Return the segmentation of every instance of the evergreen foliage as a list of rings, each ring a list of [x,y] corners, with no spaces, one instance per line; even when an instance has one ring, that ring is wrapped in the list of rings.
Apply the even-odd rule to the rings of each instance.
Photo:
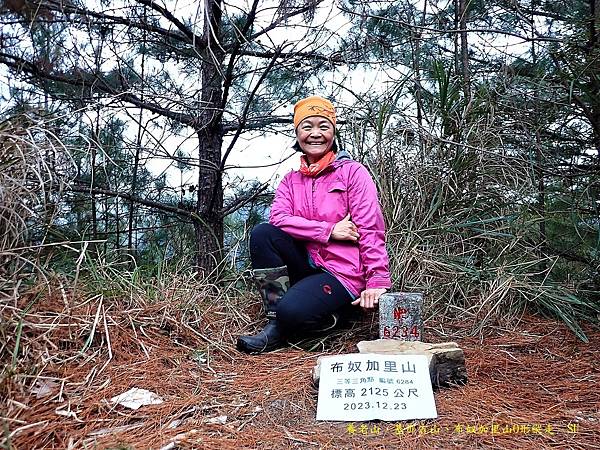
[[[278,2],[254,1],[230,3],[219,0],[172,11],[169,3],[140,0],[65,3],[47,0],[2,1],[0,18],[3,22],[0,63],[7,70],[3,124],[35,117],[36,123],[18,126],[31,135],[27,145],[43,149],[41,185],[55,179],[35,208],[13,207],[28,229],[26,240],[5,241],[1,250],[10,253],[13,246],[73,244],[61,255],[53,251],[57,267],[66,272],[80,265],[72,249],[151,274],[165,261],[192,264],[216,281],[247,267],[247,237],[252,225],[266,218],[269,184],[230,178],[228,160],[247,132],[289,132],[291,105],[299,98],[316,92],[333,98],[341,115],[340,136],[345,148],[370,167],[378,183],[389,229],[389,244],[397,288],[425,290],[444,313],[468,312],[483,324],[488,317],[517,313],[527,304],[560,317],[583,337],[575,320],[597,315],[600,284],[600,5],[597,0],[567,2],[450,0],[445,2],[343,0],[339,2],[305,0]],[[355,82],[359,74],[378,77],[374,84]],[[12,160],[1,160],[3,166],[12,167]]]

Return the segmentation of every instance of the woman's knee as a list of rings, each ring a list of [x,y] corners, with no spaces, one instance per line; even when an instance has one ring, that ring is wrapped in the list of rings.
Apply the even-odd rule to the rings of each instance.
[[[310,294],[303,292],[294,292],[290,294],[288,290],[288,294],[281,299],[277,307],[277,320],[284,333],[288,335],[292,335],[312,330],[319,327],[319,324],[327,317],[331,317],[331,311],[327,308],[321,308],[317,307],[311,302],[303,301],[305,296]]]
[[[262,223],[255,226],[252,230],[250,236],[250,246],[260,246],[272,239],[277,232],[281,230],[269,223]]]
[[[263,252],[265,248],[271,247],[270,243],[272,240],[273,230],[274,226],[268,223],[262,223],[255,226],[251,231],[249,245],[250,253],[253,259],[254,259]]]

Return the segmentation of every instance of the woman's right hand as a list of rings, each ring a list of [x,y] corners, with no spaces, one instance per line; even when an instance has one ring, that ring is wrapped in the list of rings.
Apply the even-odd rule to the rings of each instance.
[[[350,220],[350,214],[348,213],[342,220],[335,225],[331,234],[331,239],[340,240],[347,240],[355,242],[358,241],[359,235],[356,225]]]

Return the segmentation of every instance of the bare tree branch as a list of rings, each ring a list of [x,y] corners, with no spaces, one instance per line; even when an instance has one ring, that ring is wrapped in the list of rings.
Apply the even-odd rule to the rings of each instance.
[[[341,5],[338,7],[346,13],[357,16],[372,18],[404,26],[408,28],[440,34],[473,33],[491,33],[515,37],[527,42],[535,42],[539,41],[546,42],[563,42],[563,39],[547,36],[531,37],[522,35],[508,31],[499,29],[483,28],[455,29],[441,29],[433,28],[412,24],[408,22],[383,16],[363,13],[350,10]]]
[[[98,195],[106,195],[112,197],[118,197],[134,203],[142,205],[165,212],[171,213],[188,218],[193,220],[197,220],[197,216],[194,212],[171,205],[135,196],[128,193],[119,192],[107,189],[100,188],[81,185],[70,185],[65,189],[75,192]]]
[[[178,30],[184,34],[194,46],[198,45],[198,48],[203,48],[207,45],[206,41],[202,37],[197,35],[187,26],[173,15],[170,11],[163,7],[159,5],[153,0],[134,0],[137,2],[147,6],[160,13],[164,17],[176,26]]]
[[[245,128],[248,113],[257,91],[269,73],[278,57],[279,49],[273,56],[268,66],[264,70],[260,78],[256,83],[247,100],[239,122],[237,130],[222,158],[220,166],[220,170],[223,170],[227,159],[230,153],[237,142],[240,135]]]
[[[247,41],[252,41],[274,29],[282,23],[284,23],[288,20],[293,17],[304,13],[308,11],[317,6],[325,0],[317,0],[314,4],[310,4],[302,8],[295,10],[280,17],[274,21],[268,26],[257,32],[251,35],[247,39]],[[225,48],[227,51],[228,49],[226,46]],[[228,46],[231,47],[232,45]]]
[[[249,192],[248,194],[237,199],[231,204],[221,210],[220,215],[221,219],[234,212],[238,210],[247,204],[251,202],[256,198],[269,187],[269,183],[264,183]]]
[[[192,42],[191,37],[180,30],[176,31],[167,29],[145,22],[133,20],[125,17],[112,15],[80,7],[73,3],[51,0],[39,0],[32,3],[42,6],[48,10],[65,14],[73,14],[84,17],[90,17],[107,21],[106,25],[115,24],[126,25],[126,26],[151,32],[183,42]],[[201,39],[193,43],[198,47],[202,47],[204,44]],[[39,19],[50,23],[57,21],[53,19],[41,18]],[[73,21],[67,17],[65,20],[70,23]]]
[[[50,72],[43,69],[39,65],[14,55],[0,52],[0,62],[13,69],[18,72],[24,73],[39,80],[49,80],[58,82],[73,86],[84,87],[94,91],[110,95],[122,101],[127,102],[196,129],[200,129],[203,124],[199,123],[198,119],[190,115],[170,110],[159,105],[142,100],[138,97],[129,91],[121,91],[97,75],[80,71],[75,74],[70,74],[58,72]]]

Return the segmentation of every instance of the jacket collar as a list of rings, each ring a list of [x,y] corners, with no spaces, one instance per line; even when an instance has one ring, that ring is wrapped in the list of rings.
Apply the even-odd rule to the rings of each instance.
[[[343,149],[339,149],[336,153],[336,159],[326,168],[318,175],[314,178],[320,178],[324,174],[328,173],[336,169],[347,162],[352,161],[353,159],[350,154],[350,153]],[[300,173],[299,169],[297,172]]]
[[[346,161],[352,160],[352,158],[350,154],[346,150],[340,149],[337,153],[336,158],[332,164],[337,166]]]

